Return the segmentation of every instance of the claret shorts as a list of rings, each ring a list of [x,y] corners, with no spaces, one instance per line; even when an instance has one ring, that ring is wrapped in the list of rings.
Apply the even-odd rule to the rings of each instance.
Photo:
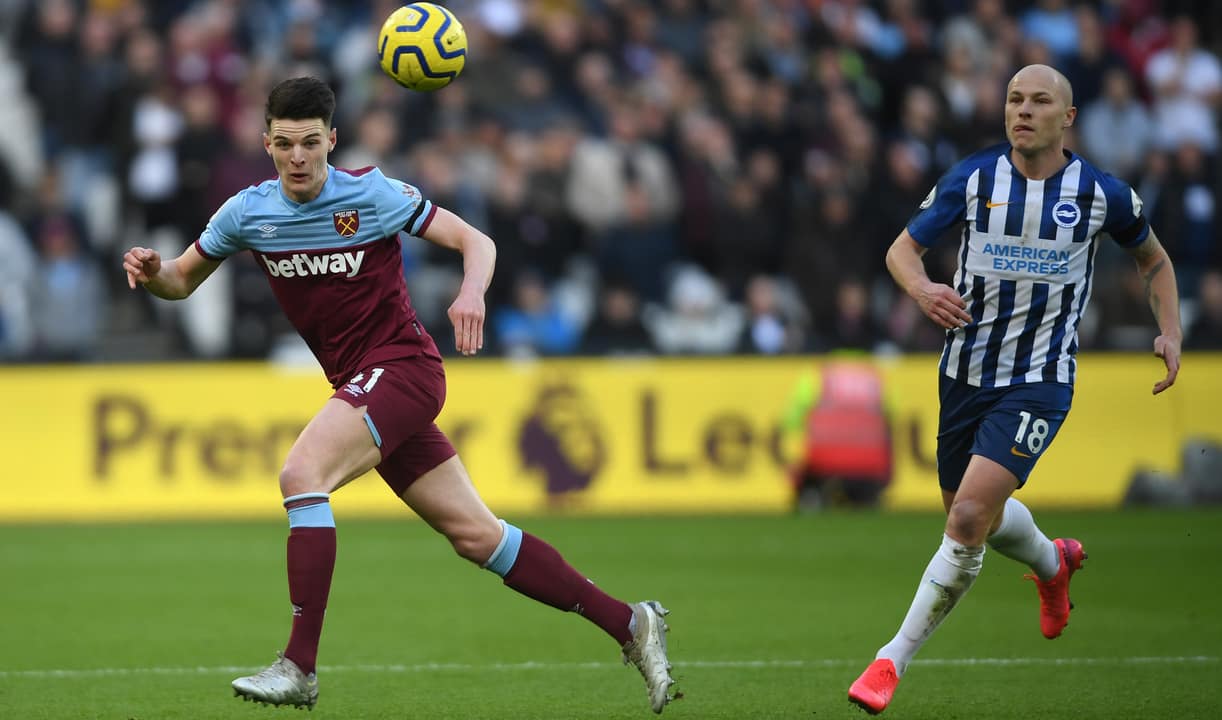
[[[445,375],[441,360],[423,355],[386,361],[364,368],[336,390],[333,396],[357,408],[365,406],[365,420],[381,452],[382,461],[375,469],[399,497],[413,481],[456,454],[456,449],[436,424],[435,419],[444,405],[446,390]]]

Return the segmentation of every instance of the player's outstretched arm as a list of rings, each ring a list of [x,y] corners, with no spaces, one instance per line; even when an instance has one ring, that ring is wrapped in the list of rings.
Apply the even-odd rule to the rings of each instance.
[[[438,206],[435,215],[422,236],[427,240],[441,246],[457,250],[462,253],[464,260],[464,279],[457,298],[448,310],[448,316],[454,326],[456,349],[464,355],[473,355],[483,347],[485,316],[486,312],[484,295],[491,281],[495,265],[496,251],[493,240],[454,214]]]
[[[965,326],[973,319],[966,309],[966,303],[952,288],[944,284],[933,282],[926,273],[923,258],[926,248],[920,245],[905,227],[888,251],[886,257],[887,267],[898,285],[915,300],[923,313],[944,329],[952,329]]]
[[[183,299],[191,294],[221,263],[202,256],[192,244],[179,257],[172,260],[163,260],[156,250],[135,246],[125,253],[123,263],[129,286],[134,290],[139,283],[157,297],[169,300]]]
[[[1177,283],[1172,262],[1151,228],[1146,239],[1136,247],[1129,250],[1135,261],[1138,271],[1144,282],[1147,300],[1156,319],[1160,334],[1154,341],[1154,354],[1162,359],[1166,367],[1166,376],[1153,386],[1153,394],[1158,394],[1174,384],[1180,367],[1182,334]]]

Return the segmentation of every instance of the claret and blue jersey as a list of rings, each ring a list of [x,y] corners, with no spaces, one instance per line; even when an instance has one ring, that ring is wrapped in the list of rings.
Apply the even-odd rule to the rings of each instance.
[[[318,197],[302,204],[285,197],[276,178],[238,192],[217,211],[195,244],[201,255],[217,261],[243,250],[250,250],[267,277],[283,311],[317,357],[335,387],[367,364],[424,353],[439,356],[434,343],[418,322],[403,277],[399,231],[421,235],[432,220],[436,208],[413,186],[384,176],[376,167],[350,171],[328,167],[328,176]]]
[[[1119,245],[1132,248],[1145,240],[1149,232],[1138,196],[1127,184],[1101,171],[1067,150],[1068,165],[1044,181],[1027,179],[1009,162],[1010,144],[1001,144],[971,155],[949,170],[926,198],[906,228],[920,245],[930,247],[951,228],[963,224],[954,287],[965,300],[973,320],[965,327],[948,331],[940,368],[945,375],[977,387],[1000,387],[1032,382],[1074,383],[1077,329],[1089,297],[1098,235],[1107,232]]]

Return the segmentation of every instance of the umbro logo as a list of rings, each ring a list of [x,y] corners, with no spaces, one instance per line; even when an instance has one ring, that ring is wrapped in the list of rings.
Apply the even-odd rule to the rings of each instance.
[[[263,237],[266,238],[275,236],[277,229],[277,227],[269,224],[265,224],[258,227],[257,229],[261,232]]]

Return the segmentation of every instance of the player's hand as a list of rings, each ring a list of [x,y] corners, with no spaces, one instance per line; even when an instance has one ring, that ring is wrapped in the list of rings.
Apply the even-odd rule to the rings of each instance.
[[[463,290],[446,312],[454,327],[456,348],[462,355],[471,356],[483,347],[484,339],[485,304],[482,293],[470,292]]]
[[[139,247],[134,247],[124,254],[123,266],[127,276],[129,287],[135,289],[138,283],[142,285],[150,281],[151,277],[159,273],[161,268],[161,258],[158,252],[151,249]]]
[[[1153,394],[1156,395],[1172,386],[1176,379],[1180,367],[1181,357],[1180,340],[1165,335],[1161,335],[1154,339],[1154,354],[1163,360],[1167,371],[1166,376],[1153,386]]]
[[[950,287],[944,284],[929,282],[912,294],[923,313],[941,327],[945,329],[954,329],[966,326],[972,321],[972,317],[967,311],[965,301]]]

